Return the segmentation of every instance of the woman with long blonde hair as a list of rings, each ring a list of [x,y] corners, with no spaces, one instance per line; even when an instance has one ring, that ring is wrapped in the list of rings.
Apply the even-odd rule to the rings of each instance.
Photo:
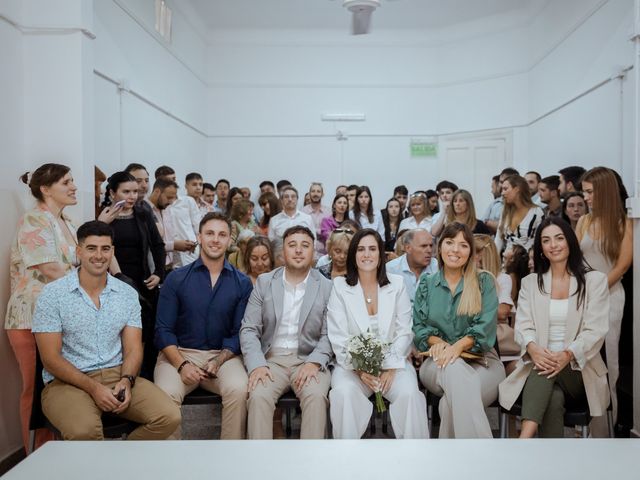
[[[585,201],[590,211],[578,221],[576,232],[585,259],[592,268],[607,275],[610,296],[609,329],[605,339],[605,347],[614,421],[617,415],[617,404],[616,385],[619,375],[618,350],[625,299],[625,294],[621,282],[622,277],[632,263],[633,247],[632,225],[626,214],[620,193],[620,187],[614,172],[607,167],[595,167],[584,174],[582,178],[582,187]],[[591,431],[598,436],[605,434],[605,430],[599,425]]]
[[[501,219],[495,239],[498,252],[509,251],[513,245],[522,245],[527,251],[532,247],[536,230],[542,220],[544,214],[541,208],[532,202],[528,185],[525,179],[518,175],[511,175],[502,182],[502,193],[504,204]]]
[[[416,291],[413,314],[414,342],[419,351],[429,350],[430,355],[423,363],[420,369],[420,380],[430,392],[442,397],[439,406],[441,421],[439,438],[492,438],[492,432],[484,408],[497,399],[499,383],[505,378],[504,368],[494,349],[496,338],[498,300],[494,277],[488,272],[478,271],[476,267],[474,238],[468,226],[460,223],[451,223],[444,228],[438,243],[439,272],[422,277]],[[484,363],[468,363],[460,356],[467,351],[482,355]]]

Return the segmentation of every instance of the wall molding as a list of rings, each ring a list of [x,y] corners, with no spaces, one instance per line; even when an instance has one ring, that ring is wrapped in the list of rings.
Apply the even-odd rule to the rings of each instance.
[[[0,13],[0,19],[20,32],[24,35],[67,35],[80,33],[92,40],[96,40],[96,35],[85,27],[71,27],[49,26],[28,26],[19,23],[2,13]]]

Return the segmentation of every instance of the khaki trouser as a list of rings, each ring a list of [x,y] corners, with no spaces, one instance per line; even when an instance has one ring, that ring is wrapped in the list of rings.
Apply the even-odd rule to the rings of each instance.
[[[182,382],[180,375],[175,368],[161,351],[158,357],[154,373],[154,379],[156,384],[169,395],[178,406],[182,404],[184,397],[199,386],[208,391],[218,394],[222,397],[222,408],[221,439],[241,439],[245,437],[247,410],[247,399],[248,377],[240,356],[236,356],[226,361],[220,368],[216,378],[202,380],[199,384],[187,385]],[[177,348],[183,357],[198,366],[204,366],[210,358],[218,354],[219,350],[201,350]],[[179,426],[171,436],[171,439],[180,439],[181,430]]]
[[[42,409],[47,418],[61,433],[64,440],[103,440],[103,431],[101,417],[103,413],[88,393],[74,386],[55,379],[44,388],[42,395]],[[128,440],[158,440],[168,438],[180,423],[181,419],[180,411],[166,394],[152,383],[142,378],[138,378],[131,393],[131,401],[128,408],[117,416],[142,424],[128,436]],[[121,366],[86,373],[91,378],[110,388],[121,380]]]
[[[325,437],[327,407],[328,403],[328,392],[330,385],[330,375],[328,371],[321,371],[317,373],[318,382],[312,379],[306,385],[299,389],[293,387],[293,382],[297,375],[298,370],[304,365],[304,361],[294,354],[287,355],[268,355],[267,359],[273,382],[267,380],[266,385],[259,383],[249,395],[247,436],[251,439],[273,439],[273,417],[276,403],[282,394],[292,389],[299,400],[302,412],[300,439],[321,439]]]

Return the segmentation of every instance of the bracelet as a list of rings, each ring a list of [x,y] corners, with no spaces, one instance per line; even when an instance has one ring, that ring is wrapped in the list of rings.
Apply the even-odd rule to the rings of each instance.
[[[184,360],[177,369],[177,372],[180,373],[185,366],[190,363],[188,360]]]

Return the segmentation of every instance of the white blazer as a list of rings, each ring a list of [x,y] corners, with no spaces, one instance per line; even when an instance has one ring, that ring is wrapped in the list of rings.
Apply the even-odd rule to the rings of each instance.
[[[389,350],[383,363],[383,369],[397,369],[405,367],[407,357],[410,351],[413,339],[412,322],[412,306],[404,284],[403,278],[398,275],[387,273],[390,283],[382,287],[378,287],[378,329],[382,340],[390,344]],[[364,294],[359,282],[354,286],[349,286],[344,277],[337,277],[334,281],[334,286],[329,301],[327,319],[328,336],[338,363],[344,369],[353,370],[348,353],[348,343],[351,338],[367,331],[371,327]]]

